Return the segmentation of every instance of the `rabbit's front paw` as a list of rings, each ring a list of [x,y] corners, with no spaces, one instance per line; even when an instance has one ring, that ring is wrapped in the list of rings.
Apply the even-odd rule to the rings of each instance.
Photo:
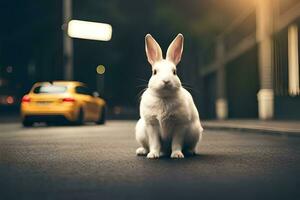
[[[171,158],[175,158],[176,159],[180,158],[184,158],[184,156],[182,152],[180,151],[173,151],[171,155]]]
[[[141,156],[147,155],[148,151],[148,150],[143,147],[140,147],[136,149],[136,155]]]
[[[160,154],[160,153],[155,151],[151,151],[147,154],[147,158],[151,159],[155,159],[159,158]]]

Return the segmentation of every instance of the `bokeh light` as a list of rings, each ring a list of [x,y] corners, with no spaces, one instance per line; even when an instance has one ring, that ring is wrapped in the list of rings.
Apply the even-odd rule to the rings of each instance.
[[[98,74],[104,74],[105,72],[105,67],[102,65],[98,65],[100,66],[97,66],[96,70]]]
[[[14,102],[14,98],[12,96],[8,96],[6,99],[7,103],[9,104],[13,104]]]
[[[6,69],[7,74],[8,73],[12,73],[13,71],[13,67],[12,66],[8,66]]]

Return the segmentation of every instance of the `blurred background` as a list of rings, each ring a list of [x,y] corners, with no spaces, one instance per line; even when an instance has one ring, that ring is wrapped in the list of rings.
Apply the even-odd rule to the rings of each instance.
[[[107,101],[110,118],[137,118],[140,93],[146,86],[152,70],[146,59],[144,47],[144,35],[151,33],[165,52],[169,44],[179,32],[186,36],[182,62],[178,65],[178,74],[185,86],[193,96],[202,119],[254,118],[259,119],[300,119],[299,74],[299,46],[300,0],[190,0],[186,1],[178,0],[131,0],[127,1],[117,0],[46,0],[42,1],[36,0],[11,0],[0,2],[0,18],[1,22],[0,41],[0,119],[4,119],[9,113],[17,114],[22,96],[27,93],[35,82],[71,79],[86,83],[92,90],[97,91]],[[98,41],[68,38],[64,24],[69,19],[73,19],[107,23],[112,26],[112,37],[110,41]],[[72,54],[65,53],[66,40],[72,43]],[[97,71],[99,64],[106,68],[104,73]],[[71,62],[72,68],[71,72],[65,68]]]

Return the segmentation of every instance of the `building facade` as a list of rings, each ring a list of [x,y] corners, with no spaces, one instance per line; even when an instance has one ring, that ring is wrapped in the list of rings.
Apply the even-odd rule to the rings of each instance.
[[[200,66],[200,75],[204,83],[204,99],[205,105],[204,117],[221,119],[234,118],[284,119],[300,119],[299,56],[299,35],[300,13],[300,0],[265,0],[263,1],[257,1],[256,6],[244,12],[237,18],[216,38],[215,53],[210,63],[206,65]]]

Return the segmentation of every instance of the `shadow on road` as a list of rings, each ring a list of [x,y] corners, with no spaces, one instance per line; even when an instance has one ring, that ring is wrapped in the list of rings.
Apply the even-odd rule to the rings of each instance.
[[[141,160],[148,160],[153,163],[166,161],[169,163],[170,161],[178,163],[187,164],[198,162],[220,162],[218,161],[222,162],[227,159],[230,159],[231,156],[229,155],[217,154],[199,154],[199,153],[195,155],[185,155],[185,158],[183,159],[172,159],[171,160],[170,155],[166,155],[155,160],[149,159],[148,159],[144,156],[138,156],[138,159]],[[148,165],[148,162],[147,163]]]

